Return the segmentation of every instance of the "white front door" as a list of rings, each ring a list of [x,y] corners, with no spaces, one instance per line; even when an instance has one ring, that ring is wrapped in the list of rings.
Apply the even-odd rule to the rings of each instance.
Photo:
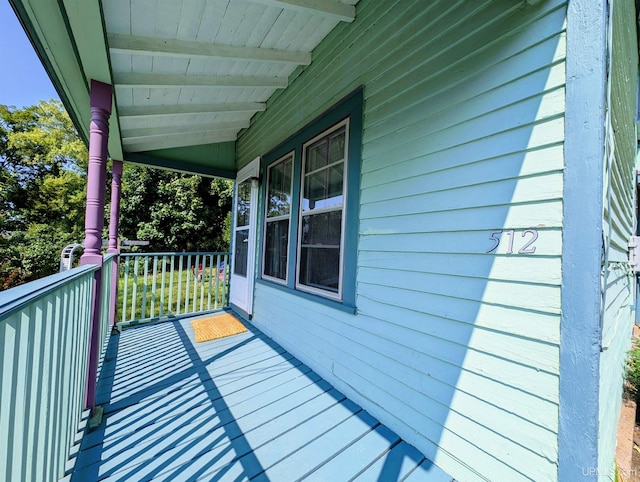
[[[257,205],[258,196],[260,159],[258,157],[238,173],[236,180],[236,187],[234,199],[234,210],[232,244],[232,260],[230,286],[230,303],[248,314],[252,314],[255,267],[256,241]]]

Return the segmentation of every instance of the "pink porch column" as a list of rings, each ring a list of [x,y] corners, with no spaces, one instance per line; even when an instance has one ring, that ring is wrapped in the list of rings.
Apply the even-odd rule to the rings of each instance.
[[[120,210],[121,180],[123,169],[123,161],[112,160],[112,171],[111,202],[109,232],[109,245],[106,253],[119,255],[118,242],[119,212]],[[116,314],[117,306],[118,272],[119,259],[118,257],[112,267],[112,298],[110,306],[110,326],[114,326]]]
[[[93,80],[92,79],[90,93],[91,120],[90,125],[89,152],[89,160],[87,180],[87,196],[86,205],[84,253],[81,258],[81,265],[92,264],[102,265],[102,231],[104,224],[104,208],[108,135],[109,130],[108,121],[111,113],[112,95],[112,86]],[[100,340],[99,336],[101,289],[101,280],[102,274],[100,269],[95,272],[91,317],[90,343],[88,357],[88,375],[86,388],[85,407],[93,409],[95,402],[96,382]]]

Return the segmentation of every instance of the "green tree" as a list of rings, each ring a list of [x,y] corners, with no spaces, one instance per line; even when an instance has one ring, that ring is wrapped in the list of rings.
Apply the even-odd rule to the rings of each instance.
[[[225,251],[229,249],[229,231],[224,229],[225,221],[231,208],[232,196],[232,181],[206,178],[141,167],[125,165],[122,181],[122,199],[120,227],[122,236],[126,239],[148,240],[152,251]]]
[[[84,197],[76,195],[78,186],[84,186],[88,154],[62,104],[58,101],[51,100],[20,109],[0,104],[0,184],[3,230],[26,230],[31,223],[48,224],[60,222],[67,230],[82,231],[82,224],[77,215],[78,209],[83,210]],[[61,210],[57,194],[69,205]]]
[[[88,154],[73,125],[60,102],[51,100],[20,109],[0,104],[0,290],[56,272],[60,253],[64,245],[72,241],[80,241],[83,234],[86,176]]]
[[[38,105],[19,109],[0,104],[0,290],[57,272],[60,252],[66,244],[83,241],[88,153],[60,101],[42,101]],[[150,251],[225,251],[229,250],[232,182],[227,180],[203,178],[154,169],[125,165],[122,183],[120,235],[126,239],[150,240]]]

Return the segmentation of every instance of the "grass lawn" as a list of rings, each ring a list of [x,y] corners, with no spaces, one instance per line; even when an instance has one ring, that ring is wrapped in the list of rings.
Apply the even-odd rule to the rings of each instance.
[[[127,321],[210,310],[228,306],[228,270],[224,269],[218,273],[214,271],[212,276],[209,268],[205,268],[197,275],[193,269],[166,269],[164,273],[158,268],[154,277],[152,269],[147,269],[147,276],[141,268],[136,276],[131,261],[128,272],[124,263],[120,268],[118,285],[117,321]],[[123,310],[123,303],[127,302]]]

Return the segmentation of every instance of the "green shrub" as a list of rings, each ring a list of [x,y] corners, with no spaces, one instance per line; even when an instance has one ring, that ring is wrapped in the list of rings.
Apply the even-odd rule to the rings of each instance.
[[[628,393],[635,401],[640,401],[640,346],[639,342],[634,342],[634,347],[629,353],[626,376]]]

